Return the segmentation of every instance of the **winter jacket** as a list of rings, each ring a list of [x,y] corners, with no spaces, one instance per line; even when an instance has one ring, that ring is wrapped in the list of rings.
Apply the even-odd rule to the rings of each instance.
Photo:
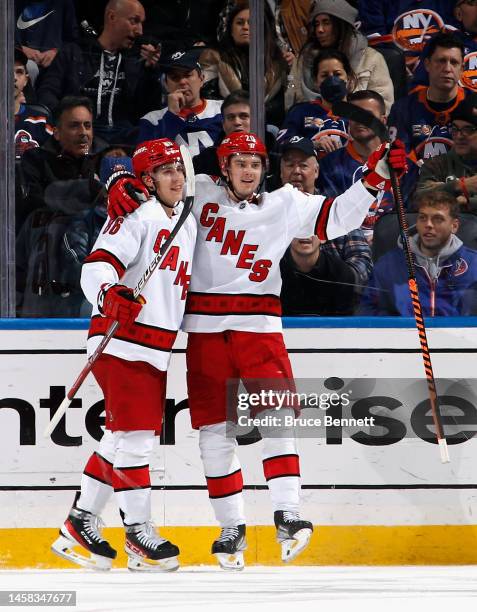
[[[62,154],[58,142],[51,137],[42,147],[25,151],[21,161],[27,195],[17,213],[19,231],[16,242],[17,292],[18,315],[28,317],[43,316],[47,317],[88,316],[89,310],[83,310],[86,303],[79,284],[81,265],[106,217],[104,202],[105,192],[97,176],[98,156],[106,144],[96,138],[91,155],[76,158]]]
[[[17,239],[16,258],[17,280],[17,303],[18,315],[24,317],[88,317],[91,313],[91,305],[85,297],[80,286],[81,269],[85,258],[89,254],[106,219],[106,206],[102,200],[93,208],[80,211],[69,215],[61,211],[55,211],[46,207],[33,212],[23,226]]]
[[[105,51],[96,39],[89,37],[83,39],[78,43],[72,43],[64,46],[54,60],[42,79],[38,92],[38,101],[51,109],[57,105],[60,99],[66,95],[85,95],[90,98],[93,105],[95,120],[100,115],[107,118],[100,120],[104,124],[122,122],[134,124],[146,113],[161,106],[161,91],[158,68],[145,68],[145,63],[135,54],[125,50],[119,51],[116,55],[116,63],[112,74],[104,74],[102,81],[102,90],[110,89],[106,98],[98,95],[98,85],[94,77],[100,74],[101,64],[106,61]],[[116,79],[120,92],[116,92],[118,87],[111,87]],[[94,89],[93,94],[89,89]]]
[[[33,210],[46,206],[53,210],[58,210],[68,214],[72,214],[95,205],[101,186],[97,177],[98,156],[106,147],[106,143],[100,139],[94,138],[91,154],[77,158],[62,154],[59,143],[51,136],[42,147],[26,150],[22,157],[21,165],[25,196],[21,202],[16,203],[17,228]]]
[[[201,54],[200,60],[205,76],[205,81],[211,83],[217,80],[217,95],[224,99],[232,92],[240,89],[249,90],[250,86],[248,70],[241,72],[221,58],[220,52],[209,49]],[[264,99],[267,122],[276,125],[280,124],[284,114],[284,101],[283,97],[286,78],[286,73],[284,65],[274,63],[272,69],[265,74],[265,80]],[[248,65],[248,53],[243,52],[243,59]]]
[[[377,51],[368,46],[367,40],[361,33],[357,32],[350,50],[349,57],[352,68],[357,78],[357,82],[351,91],[371,89],[382,95],[386,105],[386,114],[388,114],[394,101],[394,89],[384,57]],[[312,73],[313,62],[320,49],[307,46],[293,63],[291,73],[296,89],[296,102],[314,100],[318,95],[315,84],[315,79]]]
[[[430,258],[425,256],[419,248],[418,235],[410,237],[411,248],[414,255],[418,290],[424,316],[464,316],[477,314],[477,252],[464,246],[461,240],[452,234],[447,244],[436,257]],[[399,247],[388,252],[377,261],[367,287],[363,294],[358,314],[385,316],[413,316],[413,309],[408,286],[408,271],[400,240]]]

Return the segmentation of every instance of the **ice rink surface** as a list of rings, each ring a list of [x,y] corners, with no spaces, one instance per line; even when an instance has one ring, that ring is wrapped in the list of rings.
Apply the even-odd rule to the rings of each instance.
[[[340,567],[248,567],[242,572],[226,572],[215,567],[182,567],[178,572],[170,574],[160,573],[147,575],[118,570],[102,573],[79,569],[58,571],[46,570],[0,571],[0,590],[73,590],[77,592],[77,607],[31,607],[15,606],[14,609],[71,610],[94,612],[119,611],[144,612],[152,610],[228,612],[312,612],[357,611],[375,612],[425,612],[429,611],[464,612],[477,610],[477,568],[472,566]]]

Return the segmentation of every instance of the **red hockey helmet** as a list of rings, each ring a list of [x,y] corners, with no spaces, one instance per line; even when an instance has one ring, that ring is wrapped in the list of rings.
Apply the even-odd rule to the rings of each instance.
[[[167,138],[160,138],[162,139],[151,140],[140,143],[136,148],[132,157],[132,163],[134,172],[137,178],[141,178],[143,174],[151,171],[155,168],[162,165],[174,162],[182,162],[182,158],[178,144]]]
[[[252,133],[242,132],[233,132],[221,142],[217,149],[217,155],[221,171],[225,172],[228,161],[232,155],[245,154],[251,154],[259,156],[263,160],[265,168],[268,169],[268,156],[266,148],[264,144],[259,137]]]

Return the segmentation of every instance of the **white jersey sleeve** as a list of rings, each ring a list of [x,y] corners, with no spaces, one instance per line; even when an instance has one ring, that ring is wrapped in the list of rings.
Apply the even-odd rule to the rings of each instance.
[[[315,234],[322,240],[329,240],[344,235],[357,228],[361,225],[375,199],[364,186],[362,181],[358,181],[342,194],[334,198],[327,198],[321,195],[308,195],[288,185],[281,189],[289,188],[287,194],[291,202],[284,208],[287,213],[287,227],[290,240],[294,238],[307,238]]]
[[[81,286],[86,297],[91,304],[96,305],[98,293],[102,285],[106,283],[116,283],[120,282],[128,266],[135,258],[141,246],[142,234],[142,225],[134,215],[126,217],[119,217],[113,221],[108,218],[99,235],[91,253],[86,260],[86,265],[82,267]]]

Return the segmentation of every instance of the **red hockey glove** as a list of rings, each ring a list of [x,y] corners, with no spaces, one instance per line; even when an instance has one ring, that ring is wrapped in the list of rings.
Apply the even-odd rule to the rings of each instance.
[[[390,167],[394,170],[397,177],[401,178],[407,170],[407,165],[406,154],[404,145],[401,141],[397,140],[392,143],[383,143],[370,155],[363,169],[363,177],[369,186],[380,190],[391,191]]]
[[[98,297],[98,308],[101,314],[118,321],[121,327],[128,326],[134,322],[146,301],[141,295],[135,299],[131,288],[125,286],[120,284],[104,284],[101,288]]]
[[[107,208],[108,214],[111,219],[115,219],[119,216],[123,216],[134,211],[140,206],[142,202],[148,199],[150,195],[146,187],[135,175],[128,172],[119,171],[111,175],[106,184],[108,195],[108,204]]]

